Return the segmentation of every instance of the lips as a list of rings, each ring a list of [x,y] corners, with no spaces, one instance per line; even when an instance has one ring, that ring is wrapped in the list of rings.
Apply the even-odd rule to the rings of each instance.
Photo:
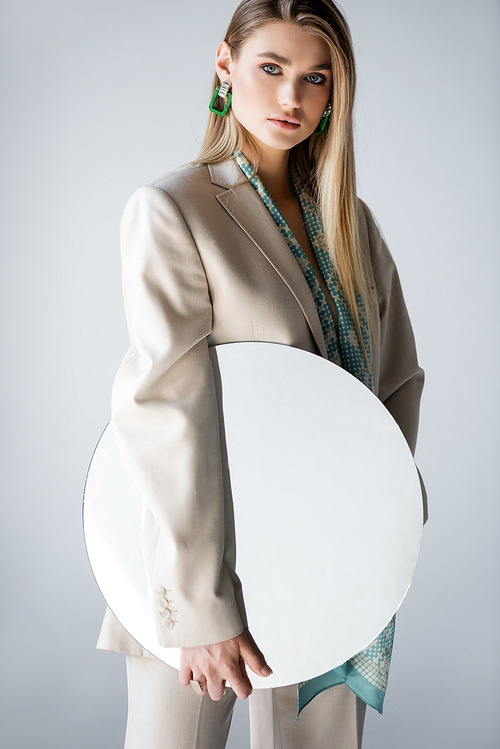
[[[300,125],[300,121],[296,118],[289,116],[279,115],[275,115],[268,118],[268,121],[277,127],[281,129],[290,130],[296,130]]]

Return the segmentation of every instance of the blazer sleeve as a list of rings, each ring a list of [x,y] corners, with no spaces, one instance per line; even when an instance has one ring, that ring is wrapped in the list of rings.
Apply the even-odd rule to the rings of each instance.
[[[159,643],[166,647],[202,645],[225,640],[242,633],[243,625],[235,598],[232,576],[224,561],[224,502],[216,393],[207,340],[212,324],[212,309],[206,277],[198,250],[177,206],[165,192],[157,187],[148,186],[139,189],[128,202],[121,221],[121,242],[125,307],[132,346],[117,374],[112,391],[112,424],[121,453],[144,499],[142,538],[149,582],[152,611]]]
[[[377,297],[380,329],[379,349],[380,367],[378,390],[378,396],[400,427],[414,455],[416,446],[419,418],[420,401],[424,382],[424,373],[418,362],[415,341],[396,266],[377,225],[368,207],[360,201],[364,211]],[[423,498],[423,518],[425,523],[428,515],[426,490],[419,472]]]

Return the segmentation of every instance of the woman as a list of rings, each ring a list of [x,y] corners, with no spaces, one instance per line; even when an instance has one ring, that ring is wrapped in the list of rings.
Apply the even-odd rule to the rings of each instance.
[[[345,20],[331,0],[244,0],[237,9],[218,52],[210,116],[203,149],[194,163],[137,191],[126,206],[121,225],[125,301],[132,345],[119,370],[113,389],[113,424],[120,449],[145,500],[142,536],[158,643],[182,648],[180,674],[143,651],[108,612],[97,647],[128,653],[129,707],[126,747],[224,747],[235,700],[253,693],[244,665],[265,676],[272,672],[248,631],[241,586],[235,572],[235,548],[229,492],[224,484],[215,391],[208,347],[224,342],[258,340],[286,344],[322,355],[354,374],[387,405],[414,450],[423,377],[416,358],[413,336],[394,265],[368,209],[356,198],[352,133],[355,70],[350,36]],[[392,640],[392,624],[377,643],[379,661],[369,649],[339,669],[303,685],[256,692],[250,700],[252,749],[272,747],[360,747],[366,701],[381,710]],[[360,663],[369,660],[378,670],[375,688],[365,677]],[[307,708],[296,723],[297,694]]]

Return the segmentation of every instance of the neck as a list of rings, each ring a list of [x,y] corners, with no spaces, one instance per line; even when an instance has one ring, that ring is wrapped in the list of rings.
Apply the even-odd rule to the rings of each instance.
[[[277,203],[281,197],[287,197],[294,193],[289,174],[289,150],[280,150],[268,147],[260,143],[259,146],[259,164],[258,175]]]

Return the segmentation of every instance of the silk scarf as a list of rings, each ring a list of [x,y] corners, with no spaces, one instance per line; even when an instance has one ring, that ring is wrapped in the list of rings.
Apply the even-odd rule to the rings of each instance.
[[[241,151],[236,151],[233,155],[238,165],[269,211],[300,267],[311,291],[317,308],[329,360],[344,368],[373,391],[373,377],[370,345],[365,307],[361,295],[356,295],[357,313],[364,345],[367,355],[365,359],[352,317],[343,296],[337,274],[333,266],[326,242],[320,213],[316,202],[296,171],[291,171],[292,183],[300,203],[307,232],[319,267],[338,311],[338,339],[330,308],[312,266],[290,229],[269,192]],[[344,683],[367,704],[382,713],[393,646],[395,621],[395,616],[371,644],[339,667],[297,685],[298,707],[297,720],[301,711],[314,697],[329,688]]]

